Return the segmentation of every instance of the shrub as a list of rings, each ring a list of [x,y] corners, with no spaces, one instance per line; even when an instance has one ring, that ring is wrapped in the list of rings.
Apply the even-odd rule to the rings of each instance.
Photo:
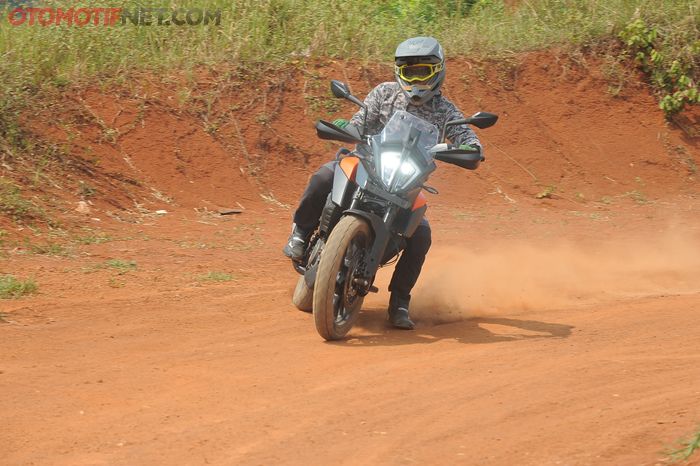
[[[22,296],[36,293],[37,289],[36,283],[31,279],[24,280],[24,281],[16,279],[13,275],[0,275],[0,299],[14,299],[22,297]]]

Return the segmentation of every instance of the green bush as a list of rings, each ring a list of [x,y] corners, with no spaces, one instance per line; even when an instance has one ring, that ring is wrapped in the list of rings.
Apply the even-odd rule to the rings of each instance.
[[[681,111],[688,105],[697,104],[700,100],[697,83],[700,72],[700,41],[697,21],[688,20],[673,28],[649,25],[641,18],[636,18],[618,34],[633,55],[635,60],[661,95],[659,106],[669,117]]]
[[[17,279],[12,275],[0,275],[0,299],[13,299],[21,297],[25,295],[37,293],[37,285],[33,280],[29,279],[23,281]]]

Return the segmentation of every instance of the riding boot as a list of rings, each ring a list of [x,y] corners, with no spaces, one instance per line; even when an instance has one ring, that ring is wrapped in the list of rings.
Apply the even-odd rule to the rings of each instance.
[[[307,243],[309,234],[295,224],[294,223],[292,231],[287,243],[283,249],[283,254],[294,261],[298,261],[303,258]]]
[[[415,328],[415,323],[409,318],[409,309],[410,295],[406,296],[401,296],[395,293],[392,293],[388,311],[388,319],[392,326],[400,329],[411,330]]]

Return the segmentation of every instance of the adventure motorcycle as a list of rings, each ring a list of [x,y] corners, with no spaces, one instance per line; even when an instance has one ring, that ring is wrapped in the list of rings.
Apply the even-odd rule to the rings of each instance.
[[[303,258],[294,264],[295,270],[301,274],[293,296],[293,303],[301,310],[313,313],[317,331],[325,340],[337,340],[345,336],[354,324],[365,296],[378,290],[373,284],[378,268],[397,257],[420,223],[427,209],[426,199],[421,189],[437,195],[437,190],[424,184],[436,168],[435,159],[473,170],[484,160],[480,149],[464,150],[444,143],[446,128],[452,125],[470,124],[482,129],[494,125],[499,117],[481,111],[468,118],[446,122],[441,133],[438,127],[405,111],[396,111],[378,135],[365,135],[366,121],[359,135],[322,120],[316,123],[318,138],[357,144],[355,150],[341,149],[342,158],[335,168],[332,190],[328,197],[317,229],[310,238]],[[333,79],[331,89],[335,97],[344,98],[363,108],[365,104],[351,94],[346,84]]]

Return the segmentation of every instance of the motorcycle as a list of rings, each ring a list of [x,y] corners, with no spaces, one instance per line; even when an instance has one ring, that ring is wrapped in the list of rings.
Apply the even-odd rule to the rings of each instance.
[[[294,264],[295,270],[301,274],[293,295],[293,304],[302,311],[313,312],[316,329],[325,340],[342,339],[354,325],[366,294],[379,291],[373,284],[378,269],[396,259],[420,223],[427,209],[427,201],[422,189],[434,195],[438,190],[424,184],[436,167],[436,160],[474,171],[484,159],[480,149],[464,150],[444,142],[446,128],[453,125],[469,124],[482,129],[494,125],[499,117],[491,113],[479,112],[470,117],[446,122],[441,131],[434,125],[405,111],[396,111],[378,135],[365,135],[366,121],[360,131],[350,131],[323,120],[317,121],[316,128],[318,138],[356,144],[355,150],[340,149],[341,158],[335,169],[332,189],[325,204],[318,227],[309,240],[303,258]],[[336,98],[344,98],[364,109],[365,104],[353,95],[345,83],[333,79],[330,89]]]

